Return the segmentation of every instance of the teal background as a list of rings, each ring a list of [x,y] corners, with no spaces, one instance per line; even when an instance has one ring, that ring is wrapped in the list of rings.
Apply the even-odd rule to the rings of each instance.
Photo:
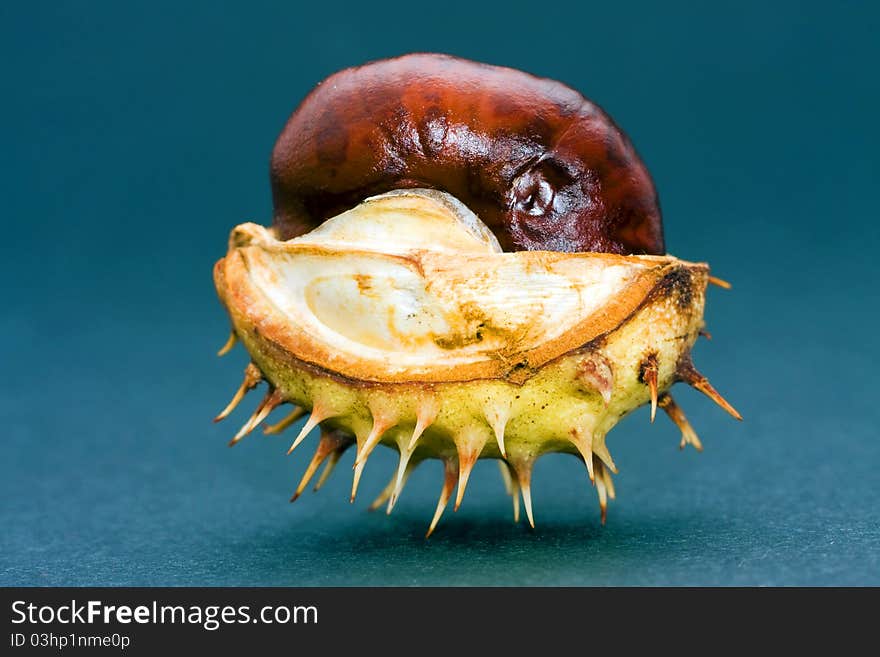
[[[880,20],[870,3],[767,2],[695,3],[334,3],[104,2],[4,3],[0,9],[0,189],[2,193],[0,352],[0,500],[0,585],[590,585],[801,585],[880,584],[880,427],[877,285]],[[668,250],[683,258],[708,261],[735,289],[710,289],[706,320],[715,340],[698,344],[694,361],[747,418],[737,424],[696,392],[676,388],[676,396],[704,441],[705,453],[679,452],[677,431],[663,416],[650,426],[646,408],[633,413],[611,435],[609,444],[621,471],[607,526],[600,527],[595,493],[576,459],[553,455],[539,461],[533,481],[537,530],[514,524],[494,463],[478,463],[461,511],[447,514],[431,541],[422,538],[440,489],[440,465],[431,462],[415,473],[392,517],[364,511],[390,475],[396,459],[385,449],[370,459],[357,504],[348,505],[350,453],[321,493],[286,503],[309,457],[307,447],[286,458],[288,438],[253,435],[233,450],[224,445],[258,400],[254,394],[226,424],[210,423],[237,387],[246,358],[242,350],[217,360],[229,326],[213,290],[211,270],[236,222],[269,220],[268,156],[285,118],[316,82],[342,67],[414,50],[447,52],[564,80],[606,108],[631,136],[654,175],[663,202]]]

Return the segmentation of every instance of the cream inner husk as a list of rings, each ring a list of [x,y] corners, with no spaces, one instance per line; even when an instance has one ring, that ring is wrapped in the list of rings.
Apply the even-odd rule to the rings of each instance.
[[[383,369],[427,368],[436,363],[455,365],[493,359],[528,350],[559,337],[602,309],[637,277],[666,258],[532,252],[502,253],[492,233],[473,213],[448,194],[429,190],[404,190],[376,197],[330,220],[307,235],[284,242],[275,241],[269,229],[245,223],[233,239],[257,248],[242,249],[252,285],[298,330],[317,343],[331,345],[338,354],[370,362]]]

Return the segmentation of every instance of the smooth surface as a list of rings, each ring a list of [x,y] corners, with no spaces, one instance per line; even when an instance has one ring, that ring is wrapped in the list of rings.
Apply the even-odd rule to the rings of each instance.
[[[877,222],[878,78],[877,13],[802,3],[734,3],[727,10],[619,5],[525,13],[473,5],[415,17],[414,6],[296,9],[145,2],[137,6],[93,2],[0,8],[2,208],[0,348],[3,448],[0,463],[0,584],[180,585],[711,584],[880,584],[880,406],[878,396]],[[707,318],[714,340],[698,344],[694,362],[747,418],[738,424],[696,392],[674,392],[707,447],[704,453],[678,452],[678,433],[664,416],[651,425],[642,408],[611,433],[609,444],[621,472],[606,527],[599,526],[596,496],[577,460],[559,456],[539,462],[533,483],[537,531],[515,525],[494,463],[477,464],[460,512],[447,514],[431,541],[422,540],[442,482],[438,463],[417,470],[390,518],[363,510],[394,468],[387,450],[371,457],[356,505],[347,504],[352,455],[348,453],[324,491],[286,503],[308,460],[307,450],[284,456],[291,437],[250,436],[233,450],[224,445],[259,399],[254,394],[226,424],[210,423],[237,387],[246,359],[241,349],[217,360],[229,326],[212,290],[211,266],[223,254],[232,225],[271,218],[267,158],[286,116],[318,80],[347,65],[413,50],[441,50],[562,79],[603,105],[631,136],[660,188],[669,251],[682,258],[708,261],[735,289],[710,289]]]
[[[665,252],[655,187],[632,145],[608,116],[569,86],[512,69],[439,54],[417,53],[349,68],[322,81],[293,114],[273,148],[271,171],[275,226],[284,240],[294,237],[360,202],[365,197],[402,188],[428,187],[445,190],[473,209],[492,230],[505,250],[593,251],[660,255]]]

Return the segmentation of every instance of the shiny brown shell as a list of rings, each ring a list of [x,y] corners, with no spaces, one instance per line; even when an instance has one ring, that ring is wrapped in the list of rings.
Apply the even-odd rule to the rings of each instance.
[[[665,253],[659,204],[651,177],[627,137],[603,110],[566,85],[509,68],[488,65],[437,54],[413,54],[347,69],[330,76],[308,95],[288,121],[272,152],[271,171],[275,225],[281,240],[298,236],[372,195],[403,188],[435,188],[452,194],[475,212],[490,227],[505,251],[534,250],[658,255]]]

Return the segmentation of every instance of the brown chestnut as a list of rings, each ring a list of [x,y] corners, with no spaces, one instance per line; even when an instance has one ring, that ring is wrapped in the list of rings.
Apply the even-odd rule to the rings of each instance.
[[[651,177],[627,137],[603,110],[566,85],[509,68],[478,63],[440,54],[413,54],[342,70],[320,83],[292,114],[277,141],[272,154],[271,169],[275,227],[283,240],[305,233],[328,218],[357,205],[365,197],[401,188],[427,187],[449,192],[469,207],[492,229],[504,250],[592,251],[625,254],[664,254],[660,207]]]

